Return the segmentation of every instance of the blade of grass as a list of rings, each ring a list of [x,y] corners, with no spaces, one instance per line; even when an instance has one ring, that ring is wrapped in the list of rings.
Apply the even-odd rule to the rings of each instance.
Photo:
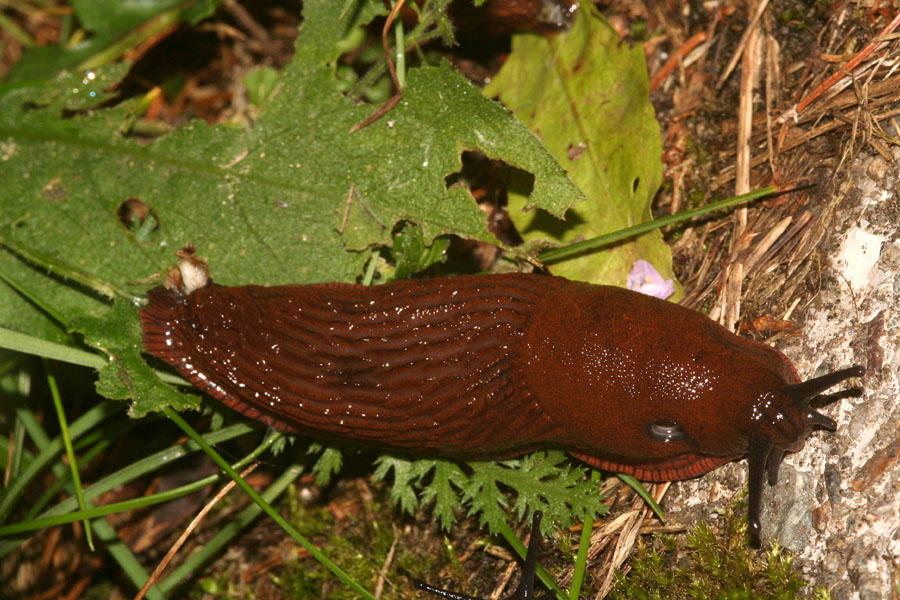
[[[0,327],[0,348],[12,350],[26,354],[34,355],[71,364],[99,369],[107,364],[107,359],[93,352],[49,341],[9,329]],[[153,370],[161,380],[167,383],[184,386],[191,385],[184,379],[165,371]]]
[[[123,433],[123,425],[117,422],[94,430],[89,434],[80,439],[76,447],[76,451],[87,446],[91,446],[87,451],[82,453],[81,464],[88,464],[114,441],[116,433]],[[34,519],[50,501],[56,498],[63,486],[69,483],[69,480],[60,478],[44,491],[40,498],[33,503],[26,513],[22,521],[28,521]],[[132,422],[128,421],[125,425],[124,431],[130,430]]]
[[[199,571],[201,566],[224,547],[249,524],[262,513],[262,509],[256,504],[251,504],[235,518],[231,519],[227,525],[220,529],[216,536],[204,544],[202,548],[194,552],[177,567],[171,574],[158,584],[164,593],[169,593],[187,578]],[[262,496],[268,503],[272,503],[303,473],[303,465],[293,464],[265,490]]]
[[[9,329],[0,327],[0,348],[3,348],[67,363],[99,369],[103,367],[107,362],[103,357],[91,352],[45,340]]]
[[[578,600],[580,597],[580,591],[583,581],[588,553],[590,546],[593,521],[592,515],[585,515],[582,528],[579,544],[569,595],[570,600]],[[591,469],[591,481],[598,485],[601,478],[600,474],[597,470]]]
[[[92,530],[118,564],[121,570],[135,583],[146,580],[146,576],[140,563],[127,546],[119,539],[115,530],[105,519],[99,519],[92,522]],[[17,416],[40,452],[39,457],[47,456],[51,458],[58,458],[62,442],[59,437],[51,441],[28,406],[17,408]],[[57,483],[64,487],[69,496],[68,501],[77,502],[75,486],[68,478],[71,474],[58,459],[51,469],[57,478]],[[98,429],[89,421],[84,437],[76,432],[81,428],[80,418],[72,426],[69,438],[81,441],[85,438],[94,436]],[[3,554],[17,547],[21,542],[17,540],[9,540],[0,544],[4,548]],[[31,478],[27,470],[31,468],[33,461],[28,466],[21,477],[14,482],[17,486],[22,482],[27,483]],[[147,595],[153,600],[165,600],[157,588]],[[90,502],[84,500],[84,508],[94,508]],[[72,519],[72,521],[87,519],[90,515],[86,515],[79,519]],[[109,402],[110,407],[115,409],[114,403]],[[41,469],[30,472],[36,475]]]
[[[71,512],[76,505],[75,498],[69,498],[46,512],[39,519],[10,525],[0,526],[0,537],[4,537],[88,518],[95,518],[118,512],[140,508],[177,498],[199,490],[222,478],[222,474],[214,474],[202,479],[169,491],[105,506],[90,508],[84,511]],[[121,484],[160,467],[171,464],[172,460],[188,455],[187,450],[196,451],[201,448],[192,442],[187,442],[158,453],[121,470],[93,485],[85,489],[85,498],[89,500]],[[269,437],[253,451],[235,464],[233,468],[240,468],[257,457],[280,438],[280,433]],[[233,430],[251,430],[243,425],[236,425],[229,429],[231,434],[226,437],[221,436],[225,429],[205,437],[214,439],[214,443],[235,437]],[[19,545],[19,541],[0,543],[0,558]]]
[[[43,362],[50,393],[55,407],[69,465],[71,476],[79,506],[83,511],[86,507],[79,471],[79,463],[74,451],[66,417],[55,376],[50,369],[46,359]],[[85,519],[84,523],[86,541],[91,551],[95,551],[92,532],[90,522]]]
[[[37,457],[23,469],[20,477],[11,482],[0,498],[0,522],[3,522],[16,501],[27,485],[33,481],[46,465],[56,458],[63,448],[63,441],[58,436],[43,447]],[[121,406],[117,403],[110,401],[97,405],[73,422],[70,431],[70,435],[74,440],[91,429],[110,416],[117,413],[121,410]],[[33,433],[37,430],[43,431],[40,427],[29,427],[29,419],[36,420],[28,411],[17,411],[30,435],[40,447],[38,440],[40,435]]]
[[[131,551],[128,545],[119,538],[117,533],[105,518],[99,518],[92,521],[98,535],[104,543],[105,548],[116,562],[120,570],[125,574],[135,587],[135,589],[140,589],[149,576],[145,569]],[[167,600],[165,596],[156,584],[148,590],[146,597],[150,600]]]
[[[35,42],[28,32],[23,29],[14,21],[5,14],[0,11],[0,29],[4,30],[8,34],[19,42],[24,48],[31,48],[35,46]]]
[[[657,503],[642,484],[636,479],[630,475],[620,473],[616,475],[637,493],[650,507],[661,521],[665,524],[665,518],[661,509]]]
[[[31,521],[2,526],[0,526],[0,537],[11,536],[30,531],[34,531],[53,526],[61,525],[84,519],[94,519],[115,513],[133,510],[176,499],[199,490],[205,487],[217,479],[221,479],[221,475],[213,475],[201,480],[160,493],[102,506],[92,506],[85,509],[48,517],[43,517]]]
[[[322,553],[284,519],[232,468],[221,457],[218,453],[203,440],[177,412],[167,406],[164,413],[171,419],[208,454],[262,509],[265,513],[287,532],[290,536],[308,551],[318,561],[336,576],[367,600],[376,600],[375,598]]]
[[[538,260],[546,264],[574,257],[581,254],[590,252],[622,240],[637,236],[662,227],[686,221],[695,217],[756,199],[765,196],[793,189],[785,186],[769,186],[748,193],[737,196],[696,209],[686,211],[630,227],[608,234],[566,246],[545,251],[538,255]]]
[[[195,2],[187,1],[160,13],[149,19],[133,30],[112,43],[108,46],[90,57],[77,66],[75,70],[84,70],[97,68],[117,60],[127,52],[142,43],[177,25],[182,11]]]

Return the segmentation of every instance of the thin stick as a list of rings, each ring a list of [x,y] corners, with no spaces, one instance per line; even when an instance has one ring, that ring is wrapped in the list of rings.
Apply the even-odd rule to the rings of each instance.
[[[699,32],[684,42],[651,79],[649,86],[651,92],[656,89],[685,57],[695,48],[708,39],[708,34],[705,32]]]
[[[392,529],[394,534],[394,538],[384,562],[379,572],[377,581],[375,586],[374,595],[376,599],[380,599],[382,593],[388,570],[392,562],[397,544],[401,535],[401,531],[396,526],[392,524]]]
[[[236,485],[235,481],[231,480],[206,504],[185,529],[174,543],[155,569],[133,600],[142,600],[151,586],[156,582],[162,573],[191,534],[214,506]],[[257,467],[259,463],[253,463],[240,473],[244,478]]]
[[[876,49],[884,42],[883,37],[893,32],[900,24],[900,12],[898,12],[888,25],[868,44],[862,49],[842,67],[799,101],[794,110],[787,111],[779,120],[786,121],[790,118],[800,114],[807,107],[841,79],[850,75],[851,71],[859,65]]]
[[[397,15],[405,3],[405,0],[397,0],[388,17],[383,28],[382,39],[387,65],[391,78],[396,90],[395,94],[368,118],[362,122],[353,125],[350,130],[351,134],[367,126],[388,112],[402,100],[402,87],[398,79],[394,63],[391,57],[388,42],[388,33]]]
[[[736,155],[736,171],[735,194],[740,195],[750,191],[750,139],[752,132],[753,108],[753,96],[754,84],[758,74],[756,55],[757,43],[759,38],[758,30],[754,28],[748,35],[742,64],[738,113],[738,129]],[[741,235],[746,224],[746,209],[736,211],[740,219],[740,228],[735,236],[735,240]]]
[[[755,31],[756,27],[766,8],[769,0],[763,0],[757,7],[740,41],[736,50],[719,80],[716,85],[716,89],[720,89],[729,76],[744,52],[749,42],[750,35]]]

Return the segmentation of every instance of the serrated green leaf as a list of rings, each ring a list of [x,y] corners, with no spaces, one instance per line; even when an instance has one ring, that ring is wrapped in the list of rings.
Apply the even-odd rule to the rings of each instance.
[[[415,69],[409,73],[403,99],[389,115],[355,134],[356,138],[344,149],[343,160],[347,164],[343,194],[345,198],[352,182],[356,192],[350,202],[343,238],[349,249],[361,249],[373,243],[388,245],[393,226],[400,221],[412,221],[422,227],[426,243],[443,234],[454,234],[466,238],[495,243],[496,239],[487,231],[484,215],[467,189],[457,186],[447,188],[444,178],[461,169],[462,150],[478,149],[486,155],[535,174],[535,180],[530,199],[549,210],[564,210],[583,197],[537,140],[501,106],[485,98],[445,61],[440,66]],[[361,112],[359,118],[343,123],[347,128],[369,115]],[[370,173],[365,179],[357,179],[355,174]],[[335,137],[342,138],[339,126],[334,132]],[[423,207],[429,216],[422,219]]]
[[[505,510],[509,505],[504,489],[513,490],[512,508],[519,520],[528,512],[541,509],[548,517],[546,524],[542,523],[542,531],[548,533],[555,526],[568,527],[574,522],[583,520],[586,515],[593,517],[606,512],[595,486],[582,468],[572,465],[561,451],[541,451],[524,456],[520,461],[505,461],[497,463],[469,463],[474,473],[463,487],[463,501],[470,506],[470,514],[480,514],[480,520],[493,534],[499,530],[499,525],[506,518]]]
[[[437,518],[443,530],[448,530],[457,521],[457,511],[462,508],[462,502],[458,490],[462,489],[466,482],[467,478],[460,466],[456,463],[447,461],[440,461],[435,464],[433,480],[423,491],[421,495],[421,504],[426,505],[433,500],[432,514]]]
[[[147,365],[141,355],[142,347],[133,340],[140,337],[140,327],[135,318],[136,309],[133,304],[121,299],[115,301],[111,310],[102,318],[91,316],[76,317],[70,321],[70,328],[74,331],[88,332],[85,336],[85,343],[106,353],[111,359],[109,364],[101,370],[97,386],[98,393],[110,399],[132,400],[130,412],[132,417],[142,417],[149,412],[161,410],[167,406],[180,410],[199,407],[199,396],[182,393],[174,386],[162,383],[159,378]]]
[[[177,249],[193,242],[199,257],[209,261],[213,278],[221,284],[272,284],[355,280],[368,254],[354,251],[374,244],[389,245],[394,225],[403,220],[420,226],[427,245],[438,235],[450,233],[481,240],[494,240],[470,193],[461,187],[446,188],[445,177],[460,168],[460,152],[471,147],[535,174],[533,201],[541,205],[571,204],[581,195],[535,138],[503,108],[484,97],[448,64],[411,70],[403,101],[386,117],[352,135],[349,127],[367,117],[374,107],[354,104],[340,92],[334,73],[339,42],[350,31],[385,11],[378,1],[360,2],[352,17],[341,20],[336,2],[307,1],[294,59],[281,75],[283,84],[250,131],[195,122],[148,145],[127,135],[134,102],[99,109],[105,91],[127,72],[124,64],[77,75],[64,74],[50,85],[7,88],[0,98],[0,224],[17,223],[11,234],[22,243],[72,263],[74,267],[121,287],[165,273]],[[0,253],[0,269],[73,323],[73,329],[120,361],[103,375],[101,390],[115,397],[134,397],[134,415],[160,408],[164,395],[140,384],[147,372],[131,360],[140,349],[140,333],[108,304],[5,253]],[[0,288],[0,325],[47,339],[66,341],[63,329],[5,285]],[[138,239],[127,223],[120,222],[120,205],[134,198],[151,208],[160,226],[146,239]],[[344,224],[350,187],[356,190]],[[186,404],[180,394],[169,397],[178,407]],[[147,285],[131,285],[134,294],[142,293]]]
[[[389,475],[393,478],[391,490],[391,501],[407,514],[413,514],[419,505],[419,499],[415,487],[422,475],[422,469],[430,470],[434,465],[434,460],[413,461],[394,455],[382,455],[376,461],[376,468],[373,478],[377,481],[385,480]]]
[[[630,48],[590,5],[584,5],[571,30],[551,38],[524,34],[514,36],[511,55],[484,93],[501,98],[539,137],[589,199],[566,212],[564,222],[541,210],[533,210],[530,200],[510,192],[509,214],[525,240],[555,240],[562,243],[591,238],[651,219],[650,204],[661,182],[661,138],[648,93],[648,78],[641,46]],[[625,286],[627,275],[636,259],[642,258],[651,262],[664,277],[672,278],[670,253],[657,231],[611,249],[552,265],[554,273],[571,279]]]
[[[340,472],[343,465],[343,453],[336,447],[329,446],[324,448],[321,454],[314,465],[311,471],[316,475],[315,484],[321,488],[328,484],[335,475]]]

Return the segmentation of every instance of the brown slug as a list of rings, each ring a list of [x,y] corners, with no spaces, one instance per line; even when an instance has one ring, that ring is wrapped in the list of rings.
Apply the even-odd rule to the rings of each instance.
[[[171,365],[198,387],[241,413],[283,431],[352,441],[371,446],[452,458],[505,458],[539,448],[561,448],[592,466],[655,482],[690,478],[747,455],[749,460],[749,526],[752,537],[760,533],[759,512],[763,478],[774,484],[784,452],[799,450],[814,426],[835,430],[836,422],[810,408],[810,402],[834,384],[863,374],[862,367],[851,367],[803,382],[785,355],[764,344],[736,336],[697,311],[621,288],[588,284],[544,275],[501,274],[404,281],[371,287],[343,284],[225,287],[209,283],[187,294],[161,288],[153,289],[141,316],[146,351]]]

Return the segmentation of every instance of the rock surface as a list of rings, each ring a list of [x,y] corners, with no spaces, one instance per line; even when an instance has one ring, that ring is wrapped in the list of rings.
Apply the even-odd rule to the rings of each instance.
[[[779,345],[805,379],[854,364],[866,366],[863,397],[845,398],[821,410],[838,422],[837,433],[813,432],[802,451],[785,457],[777,486],[766,488],[762,515],[764,544],[776,540],[794,553],[795,563],[813,587],[824,586],[835,600],[890,600],[892,576],[900,567],[900,354],[895,347],[900,335],[900,203],[898,196],[900,150],[895,150],[893,165],[876,155],[858,158],[850,180],[839,193],[843,195],[815,257],[821,266],[811,271],[820,275],[815,295],[802,300],[792,318],[803,326],[802,335],[787,338]],[[716,512],[736,497],[746,482],[746,461],[724,466],[706,477],[676,485],[662,506],[675,522],[692,523],[701,518],[715,526]]]

